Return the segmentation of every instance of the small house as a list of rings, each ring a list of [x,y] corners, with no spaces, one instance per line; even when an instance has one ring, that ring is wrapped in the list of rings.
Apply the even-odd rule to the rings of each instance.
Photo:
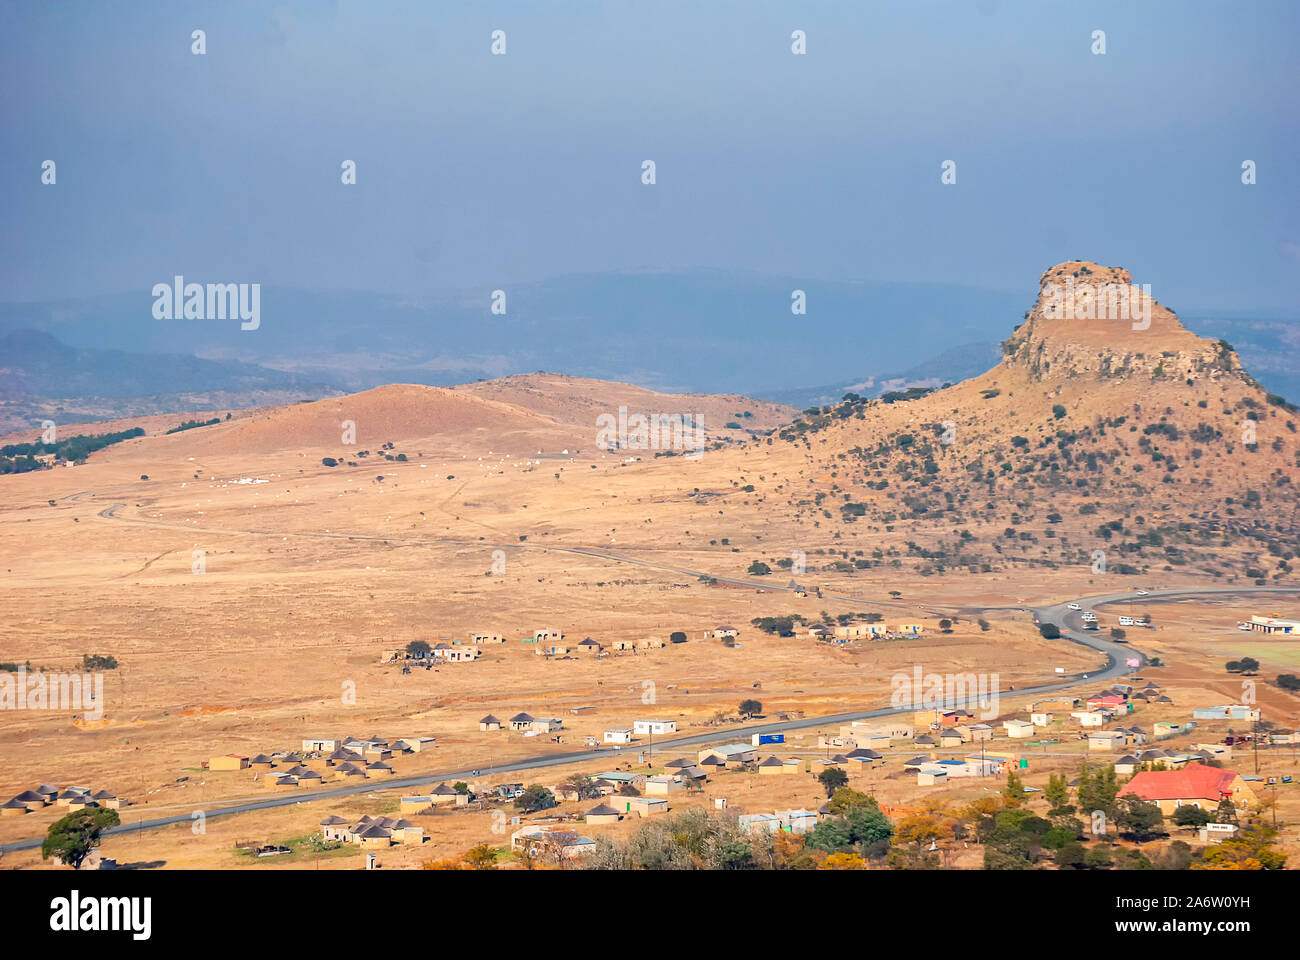
[[[640,796],[638,797],[620,797],[619,801],[623,804],[625,813],[636,813],[643,818],[668,812],[668,801],[665,797],[657,796]]]
[[[1125,734],[1119,731],[1097,731],[1089,734],[1088,739],[1088,747],[1090,751],[1113,751],[1127,746]]]
[[[635,720],[633,726],[633,733],[640,735],[664,735],[677,732],[677,722],[673,720]]]
[[[602,824],[615,823],[622,819],[622,814],[615,808],[603,802],[584,813],[584,822],[588,824]]]
[[[210,772],[225,771],[235,771],[249,768],[249,757],[240,755],[229,754],[213,757],[208,762],[208,768]]]
[[[429,795],[402,796],[399,801],[399,811],[402,815],[423,813],[433,807],[433,798]]]
[[[774,755],[770,755],[758,764],[758,770],[761,775],[778,775],[784,773],[784,762],[779,758]]]
[[[778,833],[781,829],[781,820],[774,814],[761,813],[742,815],[738,817],[738,823],[742,831],[748,834],[769,833]]]
[[[645,784],[644,791],[647,796],[666,796],[684,789],[684,785],[680,777],[661,775],[647,778]]]
[[[1009,738],[1018,739],[1024,739],[1032,737],[1035,731],[1035,723],[1026,721],[1014,719],[1003,722],[1003,726],[1006,733]]]

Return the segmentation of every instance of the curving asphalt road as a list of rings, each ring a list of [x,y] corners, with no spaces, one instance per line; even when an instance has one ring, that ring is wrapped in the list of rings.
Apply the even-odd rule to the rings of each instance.
[[[1300,593],[1300,587],[1209,587],[1197,590],[1155,590],[1141,596],[1135,592],[1120,592],[1066,601],[1039,608],[1020,607],[947,608],[969,613],[1011,609],[1031,611],[1039,622],[1059,624],[1064,639],[1105,654],[1107,664],[1100,670],[1063,676],[1059,681],[999,692],[1018,696],[1052,693],[1083,684],[1098,685],[1137,670],[1148,662],[1146,655],[1129,644],[1116,643],[1100,631],[1083,631],[1081,613],[1101,606],[1125,601],[1156,602],[1162,599],[1253,593]],[[505,764],[439,772],[317,791],[273,795],[261,800],[231,804],[202,812],[209,818],[385,790],[403,790],[448,781],[608,759],[613,764],[632,751],[596,749],[528,757]],[[913,712],[914,704],[903,704],[866,710],[729,728],[660,741],[653,746],[661,752],[674,753],[683,748],[731,740],[749,740],[754,733],[777,733]],[[384,542],[472,544],[494,546],[483,541],[435,540],[325,533],[285,533],[255,530],[210,530],[214,533],[285,536]],[[575,553],[616,562],[645,566],[697,577],[709,574],[619,556],[588,548],[514,544],[501,545],[513,548],[529,547]],[[127,833],[192,822],[191,813],[156,818],[111,828],[106,834]],[[190,531],[203,528],[165,524],[115,516],[120,503],[102,510],[101,518],[159,526],[174,526]],[[42,837],[0,844],[0,854],[39,847]],[[721,581],[776,592],[785,589],[757,582],[717,577]],[[978,704],[978,695],[954,701],[949,708]],[[880,605],[849,596],[829,595],[841,600],[868,606]],[[1127,667],[1126,660],[1137,658],[1140,667]],[[1068,602],[1080,603],[1080,611],[1068,610]],[[94,495],[95,491],[86,491],[73,497]]]

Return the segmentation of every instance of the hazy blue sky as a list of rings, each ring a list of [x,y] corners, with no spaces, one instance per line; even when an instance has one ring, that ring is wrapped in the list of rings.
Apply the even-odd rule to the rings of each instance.
[[[0,300],[47,299],[146,288],[179,272],[191,280],[399,292],[509,283],[575,272],[709,268],[821,278],[945,282],[1027,291],[1046,266],[1074,257],[1127,266],[1174,309],[1297,306],[1300,263],[1298,4],[1163,2],[1074,3],[965,0],[958,2],[554,2],[68,3],[0,2]],[[357,161],[358,185],[340,185],[340,162]],[[491,30],[507,31],[507,55],[489,54]],[[57,186],[40,184],[41,161],[57,161]],[[808,55],[792,56],[790,32],[806,30]],[[957,161],[957,185],[940,185],[940,163]],[[190,54],[192,29],[206,30],[207,55]],[[642,160],[656,160],[658,184],[640,184]],[[1241,185],[1240,163],[1257,162],[1258,185]],[[1092,30],[1106,30],[1107,55],[1090,53]]]

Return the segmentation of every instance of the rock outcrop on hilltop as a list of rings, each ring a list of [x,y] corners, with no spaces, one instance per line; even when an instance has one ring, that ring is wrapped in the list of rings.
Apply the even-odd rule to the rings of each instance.
[[[1096,306],[1115,287],[1133,288],[1126,270],[1077,261],[1056,265],[1041,276],[1036,302],[1008,340],[1002,362],[978,377],[935,391],[915,390],[871,400],[850,394],[843,403],[807,412],[771,436],[771,445],[736,463],[736,483],[749,484],[765,509],[764,541],[779,535],[778,508],[786,510],[792,538],[828,535],[825,548],[854,569],[911,566],[924,575],[964,566],[970,573],[1089,565],[1102,550],[1112,572],[1131,575],[1181,571],[1264,582],[1300,578],[1292,563],[1300,553],[1300,408],[1263,390],[1241,366],[1230,344],[1197,337],[1142,287],[1123,317]]]
[[[1072,378],[1096,379],[1141,378],[1170,381],[1230,378],[1254,384],[1244,372],[1234,351],[1225,342],[1203,339],[1184,328],[1176,315],[1153,298],[1148,285],[1135,285],[1128,270],[1072,260],[1050,268],[1040,276],[1038,300],[1003,346],[1005,364],[1023,369],[1032,381]]]

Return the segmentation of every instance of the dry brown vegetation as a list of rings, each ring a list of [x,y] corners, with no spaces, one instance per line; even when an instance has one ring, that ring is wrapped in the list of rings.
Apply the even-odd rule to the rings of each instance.
[[[831,713],[887,703],[890,675],[902,671],[995,673],[1016,686],[1099,665],[1100,656],[1062,641],[1043,641],[1025,613],[987,612],[988,631],[960,611],[951,635],[937,621],[965,608],[1009,607],[1143,586],[1294,579],[1296,415],[1268,399],[1224,350],[1187,332],[1160,307],[1149,331],[1097,331],[1049,321],[1036,306],[993,372],[916,400],[853,402],[789,423],[793,411],[736,397],[671,397],[614,384],[537,374],[452,389],[395,386],[313,403],[236,413],[232,421],[168,436],[149,435],[96,452],[87,463],[0,479],[0,549],[6,629],[0,660],[68,670],[86,653],[113,654],[122,666],[107,676],[105,721],[86,725],[68,715],[0,714],[0,796],[46,782],[102,785],[136,802],[123,819],[202,808],[270,791],[244,774],[208,774],[199,764],[213,754],[270,752],[314,735],[437,736],[436,750],[395,761],[399,775],[485,767],[510,759],[580,747],[584,736],[650,713],[678,719],[682,733],[698,732],[752,695],[771,712]],[[233,840],[305,837],[326,813],[376,813],[392,800],[376,782],[374,800],[355,798],[213,820],[204,836],[182,827],[105,843],[109,856],[179,865],[241,866]],[[1196,699],[1230,695],[1203,629],[1251,611],[1223,606],[1130,639],[1164,658],[1182,718]],[[701,459],[595,450],[595,416],[626,406],[638,412],[704,412],[712,443]],[[829,645],[763,634],[750,621],[795,613],[808,622],[870,612],[927,627],[920,640]],[[736,648],[705,640],[603,658],[545,659],[519,640],[542,626],[564,629],[568,645],[707,631],[725,622],[742,630]],[[377,657],[414,639],[467,641],[471,630],[502,631],[511,643],[487,647],[481,660],[403,674]],[[726,774],[701,797],[741,795],[751,813],[818,802],[815,780]],[[393,849],[392,866],[456,854],[478,842],[501,842],[481,812],[439,814],[421,851]],[[477,731],[479,716],[523,711],[565,719],[565,744]],[[697,573],[783,585],[792,575],[826,597],[701,582]],[[869,787],[890,805],[916,798],[915,778],[882,776]],[[50,811],[0,821],[0,842],[43,832]],[[1296,713],[1294,696],[1269,691],[1268,713]],[[556,782],[567,769],[483,779]],[[1241,447],[1240,422],[1258,415],[1255,449]],[[1107,551],[1110,574],[1091,571],[1095,549]],[[357,444],[341,443],[342,421],[356,422]],[[745,573],[755,560],[774,568],[766,579]],[[945,420],[955,424],[954,443],[941,443]],[[327,865],[357,866],[359,851]],[[743,431],[723,426],[747,410]],[[790,748],[808,751],[816,730]],[[1055,768],[1044,760],[1026,782]]]

